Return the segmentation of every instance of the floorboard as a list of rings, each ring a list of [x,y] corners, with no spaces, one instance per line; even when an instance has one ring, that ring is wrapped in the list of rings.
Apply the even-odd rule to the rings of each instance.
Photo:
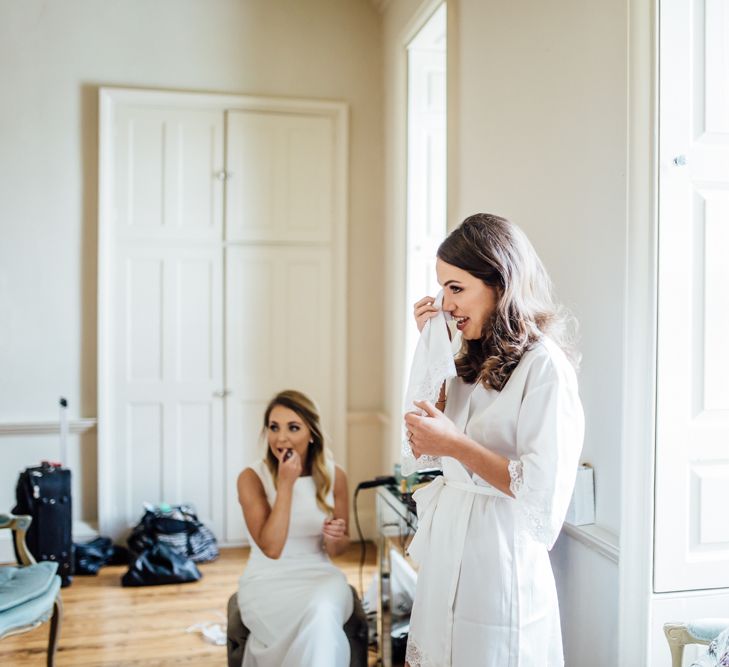
[[[203,580],[190,584],[132,588],[121,588],[120,579],[126,567],[105,567],[94,577],[75,577],[72,586],[62,590],[64,613],[57,656],[57,667],[166,667],[192,665],[203,667],[226,666],[226,648],[208,644],[199,633],[186,633],[187,628],[195,623],[218,622],[224,625],[227,600],[237,587],[237,581],[248,559],[248,548],[222,549],[217,562],[201,565]],[[41,667],[45,665],[49,623],[31,632],[0,640],[0,664],[4,667]],[[355,588],[359,591],[359,544],[354,544],[335,561]],[[363,575],[365,588],[375,571],[375,549],[369,544]]]

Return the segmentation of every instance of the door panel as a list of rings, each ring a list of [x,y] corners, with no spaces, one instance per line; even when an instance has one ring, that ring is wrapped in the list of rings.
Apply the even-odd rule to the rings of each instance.
[[[282,114],[247,111],[227,111],[227,171],[229,175],[226,190],[226,239],[232,241],[327,242],[331,240],[334,215],[335,172],[334,167],[334,119],[328,116],[299,114]]]
[[[127,482],[117,489],[117,501],[124,510],[120,519],[124,526],[132,526],[141,515],[143,502],[194,503],[202,519],[216,531],[222,528],[222,498],[215,498],[222,485],[222,398],[214,394],[223,388],[222,356],[222,259],[219,249],[131,246],[120,245],[119,252],[127,255],[120,263],[124,270],[118,279],[122,312],[115,319],[122,324],[117,331],[116,362],[119,371],[115,391],[114,419],[116,439],[115,456]]]
[[[151,239],[155,238],[220,240],[222,232],[222,180],[217,176],[223,167],[223,115],[219,111],[125,107],[118,111],[116,120],[117,150],[115,154],[115,170],[118,176],[116,203],[116,232],[119,239]]]
[[[723,515],[729,503],[729,358],[725,339],[729,320],[729,272],[726,260],[729,255],[729,130],[728,112],[729,77],[725,53],[729,53],[729,7],[720,0],[696,0],[691,3],[668,0],[662,3],[661,32],[659,223],[658,373],[656,474],[655,591],[660,592],[729,587],[729,536]]]
[[[225,494],[228,504],[226,540],[233,541],[244,537],[235,485],[238,473],[265,454],[265,443],[261,436],[263,413],[266,405],[275,393],[284,389],[297,389],[309,395],[319,406],[325,431],[331,434],[333,368],[331,350],[331,250],[324,248],[233,246],[226,250],[226,298],[227,384],[231,392],[227,402],[226,426],[228,486]]]

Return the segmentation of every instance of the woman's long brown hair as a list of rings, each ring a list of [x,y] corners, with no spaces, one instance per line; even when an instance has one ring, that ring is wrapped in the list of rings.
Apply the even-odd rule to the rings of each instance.
[[[310,431],[313,442],[308,447],[304,470],[310,472],[316,488],[316,498],[317,504],[322,511],[331,515],[335,509],[325,501],[331,489],[333,481],[327,469],[324,436],[321,428],[319,412],[314,402],[301,392],[293,390],[286,390],[279,393],[271,399],[265,411],[263,428],[264,434],[268,428],[270,415],[274,407],[279,406],[285,407],[296,413],[304,422]],[[265,460],[276,487],[277,483],[279,461],[268,446]]]
[[[535,250],[523,232],[507,219],[495,215],[479,213],[469,217],[443,241],[437,252],[438,258],[469,273],[497,291],[497,308],[491,321],[485,324],[483,336],[477,340],[465,340],[456,361],[457,374],[470,384],[479,381],[491,388],[502,390],[524,353],[538,341],[542,334],[547,335],[561,347],[576,368],[579,364],[579,355],[574,349],[572,341],[577,322],[553,299],[551,282]]]

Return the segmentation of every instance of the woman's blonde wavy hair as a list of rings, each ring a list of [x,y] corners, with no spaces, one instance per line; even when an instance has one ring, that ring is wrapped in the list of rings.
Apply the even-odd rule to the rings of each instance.
[[[264,413],[263,430],[264,437],[268,428],[270,415],[274,407],[279,406],[285,407],[295,412],[304,422],[310,431],[313,442],[308,447],[306,460],[303,464],[304,471],[311,473],[316,489],[316,502],[320,509],[327,514],[332,514],[335,509],[326,502],[326,498],[332,487],[332,480],[327,469],[324,437],[320,422],[320,417],[316,404],[303,393],[293,390],[286,390],[279,393],[271,399]],[[274,481],[274,485],[277,486],[278,470],[279,461],[268,446],[265,461]]]
[[[456,360],[457,375],[470,384],[480,380],[485,386],[501,391],[525,352],[533,346],[544,333],[561,347],[575,367],[579,366],[580,357],[574,346],[577,325],[575,319],[553,298],[551,281],[533,247],[521,229],[506,219],[495,215],[480,213],[469,217],[443,241],[437,252],[437,257],[443,261],[466,271],[497,291],[496,311],[491,321],[484,326],[484,335],[478,340],[465,340]]]

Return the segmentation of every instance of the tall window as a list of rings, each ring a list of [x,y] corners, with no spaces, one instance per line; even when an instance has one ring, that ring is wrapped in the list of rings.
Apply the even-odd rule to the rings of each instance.
[[[444,2],[433,14],[407,46],[408,62],[407,231],[407,248],[406,355],[407,365],[412,358],[417,342],[417,330],[412,324],[412,304],[426,294],[434,296],[439,291],[435,273],[435,253],[446,232],[446,6]],[[409,366],[404,368],[407,377]]]

